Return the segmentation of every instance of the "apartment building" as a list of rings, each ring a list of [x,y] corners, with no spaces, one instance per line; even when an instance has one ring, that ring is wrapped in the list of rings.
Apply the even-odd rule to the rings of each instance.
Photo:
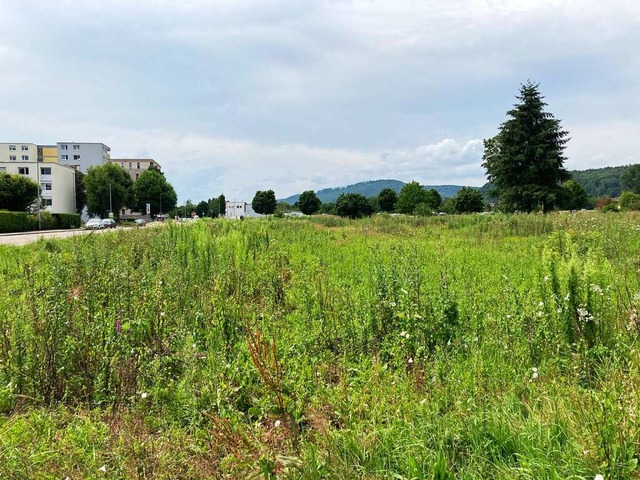
[[[55,213],[75,213],[75,169],[70,167],[53,163],[45,163],[42,156],[37,153],[39,148],[36,144],[22,143],[0,143],[0,172],[27,176],[41,187],[41,195],[45,210]]]
[[[109,161],[118,165],[126,171],[131,177],[134,183],[142,173],[150,168],[154,168],[161,171],[161,167],[159,163],[152,159],[117,159],[113,158],[109,160]]]
[[[110,160],[110,148],[104,144],[100,143],[66,142],[57,142],[57,163],[68,166],[72,166],[79,169],[81,172],[86,173],[89,167],[103,164]]]
[[[38,145],[38,152],[39,160],[46,163],[58,163],[57,150],[57,145]]]

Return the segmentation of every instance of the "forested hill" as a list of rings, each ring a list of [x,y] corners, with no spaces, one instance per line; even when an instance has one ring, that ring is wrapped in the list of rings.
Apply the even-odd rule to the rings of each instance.
[[[405,184],[403,181],[386,179],[387,180],[377,180],[362,182],[342,187],[323,189],[315,193],[322,202],[335,202],[340,194],[347,193],[360,193],[367,197],[373,196],[377,196],[382,189],[390,188],[398,193]],[[428,189],[435,188],[443,198],[453,197],[463,186],[451,185],[425,185],[424,188]],[[278,200],[293,205],[298,199],[299,193],[286,198]]]
[[[621,177],[623,172],[628,166],[618,166],[616,167],[607,167],[577,171],[571,171],[570,174],[574,180],[584,186],[587,192],[590,197],[602,197],[606,196],[613,197],[619,197],[621,193]]]

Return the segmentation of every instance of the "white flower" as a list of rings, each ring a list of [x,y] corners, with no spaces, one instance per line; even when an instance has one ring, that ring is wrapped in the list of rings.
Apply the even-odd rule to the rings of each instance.
[[[604,480],[604,478],[601,474],[597,474],[594,478],[594,480]]]
[[[533,367],[532,370],[533,372],[537,372],[538,371],[537,367]]]
[[[411,356],[408,360],[408,363],[411,364],[413,363],[413,359]]]
[[[507,314],[506,317],[508,319],[512,318],[511,317],[511,315]]]
[[[544,281],[546,282],[549,281],[550,277],[548,275],[544,277]]]
[[[392,302],[389,304],[393,307],[396,307],[396,302]]]
[[[165,312],[163,310],[161,313],[160,311],[160,316],[163,317],[165,316]]]
[[[274,423],[274,427],[277,428],[279,428],[281,424],[281,421],[280,420],[276,420]]]
[[[106,473],[106,465],[102,465],[104,466],[101,466],[98,470],[104,473]]]
[[[533,372],[532,376],[532,380],[533,378],[534,380],[538,378],[539,374],[538,376],[538,372]]]
[[[142,392],[141,395],[140,395],[142,399],[144,399],[148,397],[148,393],[146,392]]]
[[[544,306],[544,302],[540,301],[542,302],[539,302],[538,306],[539,308],[543,308]]]

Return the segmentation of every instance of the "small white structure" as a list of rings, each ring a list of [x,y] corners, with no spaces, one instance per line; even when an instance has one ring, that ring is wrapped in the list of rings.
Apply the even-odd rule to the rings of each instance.
[[[263,217],[264,215],[256,213],[253,209],[251,205],[246,202],[242,201],[241,202],[235,201],[227,201],[226,204],[225,217],[232,219],[240,219],[248,217]]]

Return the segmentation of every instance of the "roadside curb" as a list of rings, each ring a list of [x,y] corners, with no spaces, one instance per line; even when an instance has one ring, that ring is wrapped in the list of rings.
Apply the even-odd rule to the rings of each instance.
[[[48,230],[43,230],[23,232],[0,233],[0,237],[18,236],[27,235],[33,235],[55,233],[66,232],[83,231],[83,229],[70,229]]]

